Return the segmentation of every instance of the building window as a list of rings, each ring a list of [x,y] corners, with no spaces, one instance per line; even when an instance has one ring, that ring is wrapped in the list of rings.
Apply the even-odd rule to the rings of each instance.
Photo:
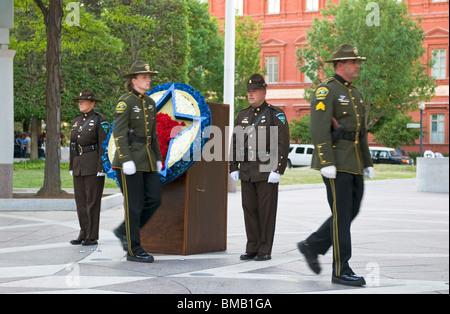
[[[431,71],[432,78],[433,77],[437,79],[445,79],[446,77],[446,70],[447,65],[446,56],[446,49],[435,49],[432,51],[433,65]]]
[[[312,83],[312,79],[308,76],[306,72],[302,73],[304,74],[304,83]],[[305,59],[305,66],[308,66],[309,64]]]
[[[445,143],[445,116],[442,114],[432,114],[431,117],[431,143]]]
[[[279,58],[277,57],[266,57],[266,72],[267,70],[266,81],[269,84],[279,83]]]
[[[307,0],[306,3],[306,11],[319,11],[319,0]]]
[[[279,14],[280,12],[280,0],[268,0],[268,14]]]

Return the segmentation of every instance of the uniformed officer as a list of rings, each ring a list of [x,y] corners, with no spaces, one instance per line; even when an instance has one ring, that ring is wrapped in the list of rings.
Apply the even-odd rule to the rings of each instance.
[[[159,206],[161,201],[161,186],[158,172],[162,169],[162,158],[156,131],[157,130],[156,109],[155,102],[145,93],[150,87],[152,76],[158,73],[150,70],[149,65],[142,61],[136,61],[131,67],[129,73],[125,76],[128,80],[126,85],[130,92],[120,97],[116,106],[114,118],[113,136],[115,141],[116,150],[112,165],[116,170],[117,176],[124,198],[125,219],[124,223],[114,230],[115,235],[121,240],[123,245],[127,250],[127,261],[153,262],[155,258],[143,250],[140,244],[140,229],[148,221]]]
[[[334,64],[335,70],[335,76],[322,83],[316,90],[311,101],[311,130],[312,140],[315,147],[311,168],[321,171],[326,188],[328,201],[332,212],[331,217],[314,233],[298,244],[300,252],[305,255],[308,264],[315,273],[319,273],[321,269],[317,258],[318,254],[324,255],[332,245],[333,248],[333,263],[332,282],[345,285],[358,286],[366,285],[364,278],[356,275],[349,266],[349,261],[351,257],[351,238],[350,229],[351,223],[359,211],[364,189],[363,176],[371,180],[374,174],[372,161],[368,146],[367,132],[365,128],[365,114],[362,96],[352,82],[359,75],[360,63],[367,59],[358,55],[357,47],[347,44],[343,44],[336,49],[331,60],[325,61]],[[338,128],[338,124],[341,129],[337,135],[333,134]]]
[[[230,165],[231,178],[236,181],[241,180],[242,201],[247,237],[246,253],[240,256],[241,260],[253,259],[259,261],[270,260],[275,230],[278,195],[278,185],[281,177],[286,169],[289,150],[289,127],[284,112],[279,108],[266,103],[266,84],[263,77],[257,73],[250,77],[247,83],[249,107],[239,112],[235,122],[235,129],[233,135],[233,147]]]
[[[72,128],[70,138],[70,158],[69,171],[73,175],[74,185],[74,191],[78,217],[81,229],[77,239],[69,242],[74,245],[96,245],[99,237],[99,225],[101,201],[104,187],[105,175],[101,157],[105,153],[102,144],[106,139],[109,127],[109,125],[104,116],[95,112],[94,109],[96,103],[102,102],[95,95],[91,89],[83,89],[78,98],[72,100],[78,102],[81,115],[77,116],[72,122]]]

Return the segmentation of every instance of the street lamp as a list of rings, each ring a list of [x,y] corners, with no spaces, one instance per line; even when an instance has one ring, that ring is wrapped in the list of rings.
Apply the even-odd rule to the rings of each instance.
[[[420,114],[420,157],[423,157],[423,111],[425,108],[425,103],[424,101],[420,101],[418,105],[419,106]]]

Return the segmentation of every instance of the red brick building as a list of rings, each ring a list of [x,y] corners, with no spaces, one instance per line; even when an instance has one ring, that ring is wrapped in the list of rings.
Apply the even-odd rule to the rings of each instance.
[[[297,48],[306,41],[305,34],[312,24],[314,17],[320,17],[320,10],[326,6],[326,0],[235,0],[239,15],[250,16],[257,22],[262,22],[262,28],[260,37],[262,44],[261,66],[267,68],[268,101],[273,104],[282,107],[289,120],[298,119],[310,111],[308,102],[303,99],[304,89],[311,84],[306,76],[298,70],[297,65],[296,52]],[[429,69],[429,74],[436,78],[437,87],[435,97],[427,103],[423,112],[424,140],[424,150],[429,149],[449,154],[449,7],[448,0],[402,0],[408,3],[409,11],[414,18],[423,18],[422,26],[426,33],[426,37],[423,43],[427,50],[428,57],[434,56],[436,63],[433,69]],[[209,0],[211,14],[221,20],[225,19],[225,8],[226,0]],[[419,139],[415,147],[404,147],[408,152],[419,152]],[[410,113],[415,121],[420,121],[420,111]]]

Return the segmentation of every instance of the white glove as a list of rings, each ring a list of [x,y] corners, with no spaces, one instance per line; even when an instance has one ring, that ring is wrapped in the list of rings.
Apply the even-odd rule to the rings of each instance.
[[[163,166],[161,161],[157,161],[157,172],[160,172],[161,171]]]
[[[320,170],[322,175],[323,176],[329,179],[335,179],[337,174],[337,170],[335,166],[329,166],[325,167]]]
[[[106,175],[106,173],[102,172],[98,172],[97,175],[97,177],[102,177]]]
[[[364,178],[369,179],[373,179],[374,177],[374,168],[372,167],[368,167],[363,170],[363,174]]]
[[[73,170],[69,170],[70,175],[73,176]]]
[[[134,162],[135,161],[126,161],[128,162],[124,162],[122,166],[123,170],[123,173],[126,175],[132,175],[136,173],[136,166]]]
[[[239,182],[239,171],[234,171],[230,173],[230,175],[233,181],[237,182],[238,180]]]
[[[281,175],[279,173],[271,172],[268,178],[268,183],[279,183],[281,178]]]

